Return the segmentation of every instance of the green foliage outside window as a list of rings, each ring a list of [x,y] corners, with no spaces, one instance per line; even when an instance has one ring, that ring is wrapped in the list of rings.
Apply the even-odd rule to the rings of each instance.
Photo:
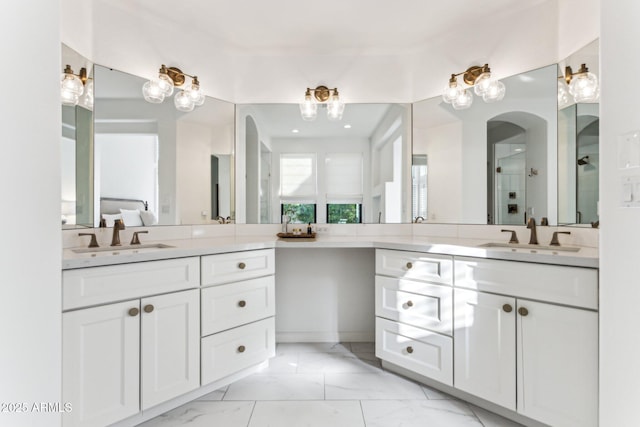
[[[316,204],[301,204],[297,203],[287,204],[286,203],[281,205],[282,209],[282,214],[290,215],[290,223],[302,223],[300,224],[315,223],[316,221]]]
[[[347,224],[356,223],[361,223],[361,204],[327,204],[327,223],[343,223]]]

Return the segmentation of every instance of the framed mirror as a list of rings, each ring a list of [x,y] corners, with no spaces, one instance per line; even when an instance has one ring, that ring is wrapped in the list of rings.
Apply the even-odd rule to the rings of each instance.
[[[87,78],[79,83],[77,87],[82,88],[82,93],[78,95],[71,92],[61,92],[62,111],[61,126],[61,220],[63,229],[93,226],[93,179],[94,175],[93,158],[93,64],[86,58],[67,46],[63,44],[61,51],[62,64],[68,72],[62,76],[74,79],[81,74]]]
[[[293,223],[399,223],[411,221],[410,163],[411,145],[411,106],[407,104],[347,104],[342,121],[329,121],[321,107],[316,121],[303,121],[298,104],[237,104],[236,118],[237,186],[237,218],[240,223],[280,223],[283,215],[288,215]]]
[[[506,96],[499,102],[487,103],[477,100],[468,109],[456,110],[439,97],[413,103],[413,181],[415,214],[428,222],[474,224],[525,224],[528,217],[548,218],[551,225],[557,221],[557,178],[556,174],[557,138],[557,68],[555,64],[500,80],[506,85]]]
[[[217,223],[219,218],[230,219],[234,217],[234,104],[207,97],[203,105],[188,113],[177,111],[171,98],[160,104],[152,104],[145,101],[142,95],[142,89],[145,79],[105,67],[95,65],[94,139],[95,143],[94,164],[95,172],[93,225],[97,226],[105,218],[108,227],[119,215],[134,215],[134,219],[125,218],[125,225],[168,225]],[[140,212],[139,218],[134,214]]]

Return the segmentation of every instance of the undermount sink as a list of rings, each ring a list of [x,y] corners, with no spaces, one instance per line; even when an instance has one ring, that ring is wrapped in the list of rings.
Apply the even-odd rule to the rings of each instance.
[[[519,249],[527,249],[532,251],[540,250],[560,252],[577,252],[581,249],[579,247],[557,246],[534,245],[532,244],[505,243],[495,242],[490,242],[484,244],[478,245],[479,247],[492,248],[510,248],[514,250]]]
[[[116,255],[123,251],[130,252],[134,253],[140,250],[144,250],[145,253],[149,250],[158,249],[175,248],[172,246],[160,243],[154,243],[152,244],[146,244],[123,246],[95,247],[97,248],[87,248],[71,249],[75,253],[82,254],[89,253],[93,254],[105,252],[111,252]]]

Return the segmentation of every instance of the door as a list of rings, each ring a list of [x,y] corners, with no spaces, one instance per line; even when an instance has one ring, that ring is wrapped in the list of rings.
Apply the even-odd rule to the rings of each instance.
[[[598,316],[596,312],[518,299],[518,313],[517,317],[519,365],[518,370],[518,412],[524,415],[554,426],[596,426],[598,418]]]
[[[516,342],[515,299],[507,297],[461,289],[455,289],[454,298],[455,307],[454,326],[454,383],[455,387],[512,410],[516,410]]]
[[[139,300],[125,302],[69,312],[63,314],[63,401],[72,403],[73,411],[64,414],[63,422],[65,426],[82,426],[107,425],[135,414],[139,412]]]
[[[143,410],[199,387],[200,341],[198,289],[141,299],[141,377],[142,391],[141,398]]]

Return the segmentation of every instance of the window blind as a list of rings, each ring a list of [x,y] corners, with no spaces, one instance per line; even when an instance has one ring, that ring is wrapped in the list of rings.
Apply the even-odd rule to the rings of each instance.
[[[362,153],[331,153],[326,155],[325,162],[325,178],[327,203],[362,203],[363,197],[363,158]]]
[[[280,193],[281,199],[291,202],[304,203],[315,203],[317,191],[316,164],[316,157],[315,153],[282,153],[280,156]]]

